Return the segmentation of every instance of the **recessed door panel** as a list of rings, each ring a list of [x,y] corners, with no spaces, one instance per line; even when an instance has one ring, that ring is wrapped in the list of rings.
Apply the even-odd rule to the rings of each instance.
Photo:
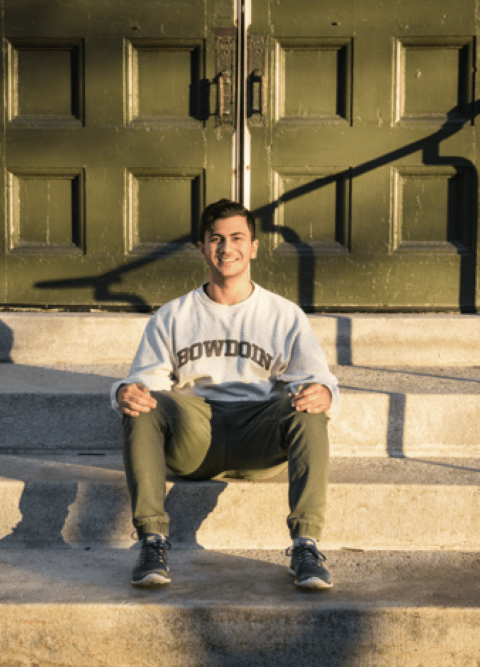
[[[249,123],[252,184],[249,202],[258,218],[260,249],[252,270],[253,277],[267,287],[299,302],[306,310],[323,309],[412,310],[423,309],[476,309],[477,289],[477,105],[473,96],[474,86],[476,23],[475,2],[463,2],[454,19],[446,15],[442,4],[424,6],[416,2],[389,3],[340,1],[322,9],[314,0],[301,0],[294,6],[288,1],[253,0],[250,35],[269,35],[268,55],[269,105],[262,124]]]
[[[0,255],[2,281],[0,285],[2,303],[9,304],[89,307],[152,308],[188,290],[205,277],[204,263],[196,247],[197,219],[206,201],[232,195],[234,112],[220,125],[217,112],[218,82],[216,39],[218,31],[234,29],[233,0],[187,0],[171,5],[135,0],[121,9],[101,0],[82,3],[73,11],[55,0],[36,2],[6,0],[3,33],[5,47],[5,149],[2,153],[6,176],[2,190],[5,201],[5,224]],[[235,55],[236,38],[232,39],[231,52]]]

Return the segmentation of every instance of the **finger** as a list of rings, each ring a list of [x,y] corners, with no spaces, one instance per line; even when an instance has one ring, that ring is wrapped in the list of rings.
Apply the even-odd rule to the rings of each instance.
[[[156,406],[156,400],[152,397],[151,397],[149,388],[145,385],[141,383],[139,383],[134,387],[138,388],[139,392],[135,392],[137,396],[140,396],[145,398],[151,403]]]
[[[300,390],[299,396],[304,397],[309,396],[318,392],[320,388],[320,385],[316,384],[315,384],[304,387],[301,391]]]
[[[329,397],[322,396],[318,397],[316,396],[314,397],[308,397],[300,400],[295,403],[294,406],[298,411],[306,411],[312,413],[316,413],[323,412],[329,409],[330,405]]]
[[[295,393],[294,400],[297,401],[308,397],[312,397],[318,394],[319,396],[322,392],[322,389],[326,389],[324,387],[318,384],[314,384],[304,387],[299,387]]]
[[[125,402],[130,402],[133,408],[137,409],[141,407],[151,409],[156,407],[156,403],[155,399],[151,398],[145,398],[140,395],[127,395],[125,398]]]
[[[320,394],[311,396],[307,399],[310,407],[322,409],[327,409],[330,407],[331,401],[330,393],[327,391],[325,392],[321,392]]]
[[[136,413],[141,412],[148,413],[151,408],[155,407],[155,404],[152,404],[144,398],[142,394],[134,394],[126,393],[123,397],[119,402],[119,406],[128,410]]]
[[[139,389],[134,385],[131,390],[125,393],[124,400],[127,400],[139,405],[152,408],[156,408],[157,402],[149,393],[149,390],[145,391]]]
[[[157,404],[155,400],[154,399],[147,401],[136,399],[133,403],[135,408],[138,409],[141,407],[147,409],[147,412],[148,411],[155,408]]]
[[[331,396],[330,392],[328,388],[322,385],[315,385],[306,389],[302,396],[303,399],[313,401],[319,401],[323,403],[327,403],[331,401]]]
[[[128,416],[135,417],[139,416],[139,413],[124,406],[120,406],[122,413]]]
[[[321,398],[321,394],[315,391],[310,390],[307,394],[307,389],[295,394],[291,404],[295,407],[300,405],[301,406],[306,406],[310,402]]]
[[[304,390],[300,393],[294,397],[295,402],[304,401],[330,401],[331,395],[329,389],[325,386],[316,384],[309,387]]]
[[[139,404],[134,401],[124,401],[122,407],[131,412],[136,412],[135,416],[138,416],[138,413],[146,413],[150,412],[151,408],[147,406]]]
[[[329,409],[329,405],[325,404],[309,404],[302,406],[296,407],[296,410],[300,412],[306,412],[312,414],[318,414],[324,412]]]
[[[142,383],[133,383],[126,385],[122,385],[119,389],[117,394],[121,395],[124,393],[143,395],[147,394],[148,396],[150,391],[148,387]]]

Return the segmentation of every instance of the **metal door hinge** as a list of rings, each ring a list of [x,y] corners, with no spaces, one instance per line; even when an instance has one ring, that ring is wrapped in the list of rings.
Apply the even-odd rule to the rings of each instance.
[[[216,123],[217,126],[234,126],[235,120],[234,116],[235,100],[235,70],[236,40],[237,30],[234,28],[217,28],[214,33],[215,37],[217,94]]]
[[[268,37],[264,36],[250,36],[249,34],[247,43],[248,57],[247,69],[248,73],[248,108],[247,116],[249,126],[264,126],[266,121],[267,103],[267,69],[268,47]]]

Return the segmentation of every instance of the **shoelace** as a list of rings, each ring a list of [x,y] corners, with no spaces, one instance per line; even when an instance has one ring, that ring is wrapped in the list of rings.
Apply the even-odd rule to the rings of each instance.
[[[286,556],[294,556],[295,560],[301,564],[323,562],[327,560],[323,553],[319,552],[315,544],[310,542],[306,542],[293,547],[289,547],[286,551]]]
[[[166,540],[157,539],[156,541],[146,542],[143,545],[140,558],[142,564],[157,563],[160,561],[162,564],[166,564],[167,558],[164,552],[171,549],[171,544]]]

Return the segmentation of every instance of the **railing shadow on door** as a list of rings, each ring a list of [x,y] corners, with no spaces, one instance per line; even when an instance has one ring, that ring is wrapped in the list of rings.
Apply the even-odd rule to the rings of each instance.
[[[469,239],[470,252],[461,252],[461,267],[459,303],[462,311],[472,310],[475,306],[476,292],[476,263],[477,223],[478,217],[476,209],[478,178],[477,170],[474,164],[465,158],[452,156],[440,157],[440,144],[456,134],[468,123],[472,124],[480,109],[480,100],[469,105],[465,115],[468,120],[452,123],[448,121],[435,132],[428,136],[336,175],[335,178],[343,177],[351,181],[357,177],[418,152],[423,151],[423,165],[446,165],[468,169],[471,174],[472,208],[471,227]],[[159,262],[175,253],[192,240],[189,235],[180,237],[165,245],[157,251],[144,255],[125,265],[99,275],[43,281],[35,282],[35,288],[63,290],[91,287],[94,291],[95,299],[99,304],[115,302],[122,305],[128,304],[131,309],[141,312],[151,310],[152,306],[142,295],[128,292],[115,292],[111,287],[121,282],[123,276],[151,263]],[[306,311],[312,310],[315,281],[315,252],[311,245],[303,241],[294,229],[275,224],[275,214],[280,204],[299,198],[332,183],[332,176],[317,179],[289,191],[276,200],[265,206],[251,211],[258,220],[264,233],[280,235],[284,243],[293,245],[298,255],[298,301]],[[454,205],[450,201],[449,208],[450,217]],[[454,109],[450,115],[454,115]]]
[[[95,300],[99,303],[109,303],[116,302],[122,305],[128,304],[131,310],[138,312],[145,312],[152,309],[152,305],[141,295],[129,292],[117,292],[112,289],[113,286],[122,282],[122,277],[138,269],[171,256],[180,250],[187,243],[191,241],[190,236],[183,236],[164,245],[159,249],[136,258],[132,262],[99,275],[86,276],[79,278],[70,278],[36,282],[35,287],[39,289],[47,289],[62,290],[86,288],[93,288]]]
[[[471,177],[469,184],[471,198],[469,212],[470,229],[468,233],[468,248],[459,243],[458,252],[461,256],[460,265],[460,278],[459,309],[463,312],[470,312],[475,309],[476,299],[476,252],[478,219],[477,204],[478,174],[475,164],[463,157],[455,156],[440,156],[440,144],[455,135],[467,124],[473,124],[474,118],[480,113],[480,100],[467,105],[464,121],[459,121],[455,108],[447,116],[447,121],[433,134],[389,152],[379,157],[331,176],[318,178],[290,190],[267,205],[253,210],[253,214],[259,220],[262,231],[269,235],[275,234],[280,236],[283,242],[294,247],[298,256],[298,302],[306,312],[313,311],[315,280],[315,251],[311,245],[303,241],[295,230],[290,227],[276,224],[275,219],[279,206],[306,195],[332,183],[334,179],[344,178],[351,182],[358,177],[421,151],[424,166],[448,166],[467,170]],[[448,225],[451,232],[455,208],[452,190],[449,185],[448,202]]]

